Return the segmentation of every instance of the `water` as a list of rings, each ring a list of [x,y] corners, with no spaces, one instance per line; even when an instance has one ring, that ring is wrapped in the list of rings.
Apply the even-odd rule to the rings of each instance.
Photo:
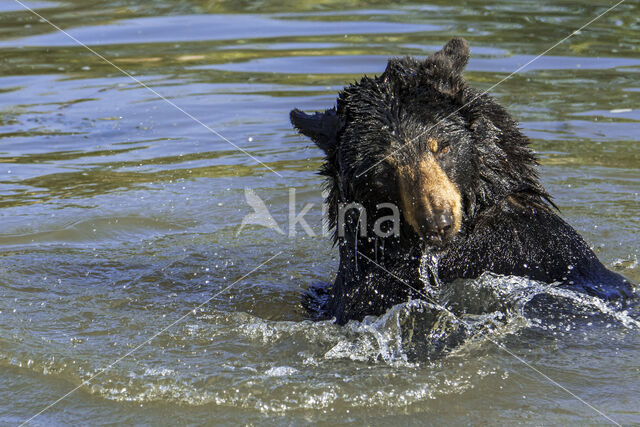
[[[103,1],[31,2],[37,11],[266,164],[258,164],[12,1],[0,1],[0,377],[0,424],[18,425],[77,386],[82,387],[32,420],[33,425],[103,423],[231,423],[514,424],[605,424],[608,420],[518,360],[522,359],[619,423],[640,424],[640,338],[637,312],[514,277],[485,276],[441,290],[436,303],[415,299],[380,316],[340,327],[328,321],[314,322],[301,306],[300,296],[311,284],[332,281],[337,267],[337,253],[321,229],[320,151],[290,129],[287,112],[294,107],[313,111],[332,105],[338,90],[364,73],[381,73],[389,56],[430,54],[455,34],[467,37],[473,52],[466,76],[475,87],[488,88],[611,5],[599,2],[468,2],[462,6],[436,1],[429,4],[336,2],[321,6],[307,2]],[[541,177],[566,218],[588,240],[606,266],[639,283],[640,102],[639,6],[626,2],[491,92],[519,119],[541,157]],[[245,199],[245,188],[251,188],[264,202],[280,231],[251,224],[238,233],[243,218],[252,211]],[[294,187],[296,212],[313,203],[306,217],[314,235],[288,225],[290,189]],[[274,259],[245,278],[255,267],[277,253]],[[111,364],[140,345],[130,356]]]

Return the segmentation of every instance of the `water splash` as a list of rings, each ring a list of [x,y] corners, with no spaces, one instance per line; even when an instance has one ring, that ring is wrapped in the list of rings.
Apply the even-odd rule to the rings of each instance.
[[[561,323],[566,331],[584,326],[591,327],[596,321],[609,326],[613,324],[626,328],[640,329],[639,315],[631,308],[625,308],[619,303],[607,301],[558,286],[515,276],[502,276],[487,272],[475,280],[458,280],[444,286],[438,276],[438,258],[433,255],[425,255],[422,260],[422,279],[425,284],[424,292],[417,299],[395,306],[380,317],[369,316],[361,322],[352,321],[347,325],[358,337],[353,341],[341,341],[326,354],[327,358],[347,357],[354,360],[381,360],[389,364],[407,364],[441,358],[452,352],[463,351],[468,344],[492,341],[528,328],[537,328],[543,330],[553,330]]]
[[[421,278],[425,286],[424,287],[425,295],[428,299],[437,300],[438,298],[438,292],[444,288],[438,274],[439,266],[439,258],[436,254],[428,253],[423,255],[420,268]]]

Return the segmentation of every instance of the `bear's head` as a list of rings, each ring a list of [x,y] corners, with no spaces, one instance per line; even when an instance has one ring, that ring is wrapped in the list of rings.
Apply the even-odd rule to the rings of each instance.
[[[548,195],[537,180],[535,155],[528,147],[528,140],[519,130],[516,123],[493,98],[468,86],[461,74],[469,59],[469,49],[465,39],[453,38],[440,50],[422,61],[409,57],[391,59],[382,75],[374,78],[365,77],[344,89],[339,95],[336,108],[309,115],[296,109],[291,112],[291,121],[299,131],[313,140],[326,153],[326,160],[321,173],[328,177],[330,225],[337,226],[339,206],[356,203],[366,209],[370,219],[380,204],[389,203],[397,207],[401,217],[401,238],[417,239],[433,247],[444,248],[458,233],[473,225],[474,220],[483,210],[516,193],[524,194],[544,205],[548,203]]]

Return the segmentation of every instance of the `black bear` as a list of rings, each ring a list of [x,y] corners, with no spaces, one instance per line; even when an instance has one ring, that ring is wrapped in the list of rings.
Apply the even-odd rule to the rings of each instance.
[[[339,94],[336,108],[309,115],[295,109],[290,114],[291,123],[303,134],[311,138],[327,155],[320,173],[327,177],[329,217],[339,249],[340,263],[335,282],[328,292],[325,311],[340,323],[370,315],[378,315],[413,296],[418,298],[425,287],[420,271],[423,255],[430,254],[437,262],[437,283],[447,284],[458,278],[476,278],[486,271],[504,275],[515,275],[564,286],[606,299],[626,298],[636,295],[633,286],[622,276],[605,268],[578,233],[558,216],[556,207],[538,179],[536,157],[514,119],[490,96],[468,86],[461,75],[470,55],[466,40],[454,37],[439,51],[422,61],[409,57],[390,59],[384,72],[376,78],[366,77],[347,87]],[[383,215],[383,221],[370,222],[372,214]]]

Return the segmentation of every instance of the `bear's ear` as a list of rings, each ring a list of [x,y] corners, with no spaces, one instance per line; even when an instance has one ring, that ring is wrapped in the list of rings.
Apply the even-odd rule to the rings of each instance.
[[[323,114],[319,112],[312,114],[307,114],[297,109],[290,111],[290,120],[294,127],[301,133],[309,137],[327,154],[329,154],[334,151],[337,145],[337,135],[342,126],[342,123],[336,112],[335,108],[326,110]]]
[[[433,62],[444,59],[450,63],[452,71],[453,71],[457,74],[461,74],[467,64],[470,56],[470,52],[468,44],[462,37],[454,37],[439,51],[430,56],[427,61],[431,60]]]
[[[480,139],[485,140],[489,140],[494,141],[498,140],[501,132],[499,128],[495,126],[493,122],[486,117],[482,115],[476,115],[472,120],[469,127],[475,134],[479,135]]]

